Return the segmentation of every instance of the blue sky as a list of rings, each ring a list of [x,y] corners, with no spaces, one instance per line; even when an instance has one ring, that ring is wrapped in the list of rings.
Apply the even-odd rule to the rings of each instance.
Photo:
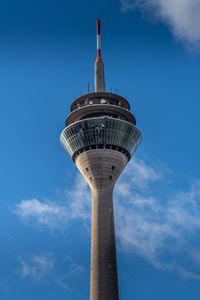
[[[81,1],[8,0],[0,2],[0,45],[1,153],[0,266],[0,298],[4,300],[89,299],[90,237],[90,193],[86,184],[59,143],[59,137],[72,102],[81,92],[86,93],[88,82],[93,86],[93,73],[96,54],[96,18],[102,18],[102,54],[105,66],[106,87],[129,99],[132,113],[136,116],[137,124],[143,136],[143,141],[118,183],[115,192],[115,211],[120,299],[173,299],[199,299],[200,287],[200,176],[199,105],[200,95],[199,87],[200,63],[200,0],[182,1],[161,0]]]

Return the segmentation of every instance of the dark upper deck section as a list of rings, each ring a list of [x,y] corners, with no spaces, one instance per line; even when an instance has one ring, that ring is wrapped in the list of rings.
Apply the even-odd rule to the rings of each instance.
[[[116,106],[123,108],[127,110],[130,110],[130,105],[128,101],[124,98],[118,95],[113,93],[101,92],[94,92],[96,93],[91,93],[83,95],[78,98],[72,103],[71,108],[71,112],[73,112],[75,110],[83,107],[86,106],[98,104],[108,104]]]
[[[67,118],[65,123],[66,127],[73,123],[78,121],[80,120],[92,118],[97,117],[107,116],[112,117],[117,119],[121,119],[129,122],[133,124],[134,125],[136,125],[136,121],[134,116],[127,110],[121,107],[115,106],[116,105],[104,104],[92,104],[94,105],[90,105],[82,107],[72,112],[71,113]]]

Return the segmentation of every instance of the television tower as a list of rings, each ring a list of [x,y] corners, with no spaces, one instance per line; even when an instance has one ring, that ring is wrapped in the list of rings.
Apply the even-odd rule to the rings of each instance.
[[[62,132],[60,138],[61,143],[72,159],[88,183],[92,193],[92,218],[91,241],[90,300],[119,300],[118,287],[118,282],[115,237],[113,202],[113,189],[118,178],[136,150],[141,140],[141,133],[136,127],[136,122],[135,118],[131,112],[129,102],[124,98],[117,94],[111,93],[105,91],[104,65],[101,55],[101,43],[100,20],[97,20],[97,58],[95,64],[95,87],[94,92],[83,95],[77,98],[71,105],[71,112],[67,118],[65,123],[66,127]]]

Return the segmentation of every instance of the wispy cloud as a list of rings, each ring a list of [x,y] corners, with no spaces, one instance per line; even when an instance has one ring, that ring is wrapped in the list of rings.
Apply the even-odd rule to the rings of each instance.
[[[83,265],[79,264],[76,262],[75,262],[73,258],[69,256],[65,256],[64,261],[64,263],[68,263],[68,267],[70,271],[70,273],[76,273],[80,274],[86,271],[85,267]]]
[[[191,280],[193,279],[200,280],[200,275],[198,275],[198,274],[183,268],[179,266],[173,265],[173,268],[172,269],[176,271],[177,271],[181,278],[183,278],[185,280]]]
[[[30,278],[37,282],[38,282],[44,277],[53,271],[55,263],[55,261],[54,257],[52,253],[43,253],[45,254],[36,255],[32,254],[28,256],[24,257],[19,257],[18,259],[19,261],[21,266],[18,272],[22,278]]]
[[[124,11],[133,10],[139,9],[144,11],[169,25],[175,37],[185,43],[187,47],[198,49],[200,49],[200,0],[121,0],[121,10]]]
[[[192,181],[189,191],[178,191],[166,187],[169,178],[173,173],[166,167],[160,164],[154,165],[150,165],[141,160],[134,158],[128,165],[116,186],[115,191],[115,219],[117,236],[121,250],[130,252],[143,257],[160,270],[176,271],[183,279],[200,279],[200,266],[197,270],[195,260],[197,260],[200,252],[194,250],[198,247],[193,241],[196,236],[199,236],[200,226],[200,180]],[[64,193],[64,199],[62,199],[62,205],[49,201],[43,202],[36,199],[22,201],[15,207],[15,213],[24,220],[34,219],[34,223],[53,228],[62,225],[62,226],[74,220],[82,220],[85,224],[90,224],[91,204],[91,197],[88,185],[79,174],[73,187]],[[82,271],[82,266],[80,267],[66,257],[66,261],[71,265],[70,269]],[[185,260],[190,261],[190,264],[185,265]],[[181,262],[179,257],[183,257]]]
[[[74,276],[76,277],[76,279],[80,276],[85,275],[86,270],[84,266],[76,261],[70,256],[69,255],[65,255],[63,259],[59,262],[62,267],[64,267],[65,271],[64,273],[62,272],[56,272],[55,271],[56,275],[54,279],[57,284],[62,288],[76,294],[78,298],[79,296],[80,298],[80,293],[69,284],[68,283],[70,278]]]
[[[65,206],[60,206],[55,203],[50,201],[42,202],[37,199],[30,199],[26,200],[22,200],[19,204],[17,204],[15,208],[15,212],[21,219],[26,220],[32,221],[37,220],[38,223],[44,225],[52,227],[54,223],[56,227],[56,225],[65,218],[68,218],[69,213],[68,212]]]
[[[48,227],[52,229],[56,228],[60,228],[60,226],[67,225],[72,219],[77,220],[75,219],[90,220],[90,213],[91,201],[90,192],[86,182],[81,175],[78,175],[75,181],[75,186],[70,190],[65,191],[60,202],[59,198],[57,202],[47,200],[45,201],[41,201],[35,198],[31,199],[23,200],[16,205],[14,209],[14,213],[20,217],[23,221],[27,221],[28,223],[40,225]]]
[[[134,184],[130,177],[130,171],[127,169],[122,176],[116,189],[116,223],[117,233],[121,246],[124,251],[132,252],[143,257],[153,264],[157,268],[163,270],[176,271],[183,279],[200,279],[200,270],[193,272],[194,268],[194,264],[190,264],[191,270],[184,267],[184,259],[191,260],[191,254],[193,247],[193,242],[194,236],[198,236],[200,231],[200,181],[194,181],[191,185],[190,190],[186,192],[178,191],[171,191],[164,197],[162,190],[159,194],[155,190],[161,185],[166,183],[161,176],[144,176],[149,178],[145,183],[145,189],[143,185]],[[154,169],[154,173],[150,167],[146,168],[148,174],[161,174],[162,171]],[[184,256],[184,258],[181,265],[175,262],[179,255]],[[139,170],[140,164],[143,170],[145,162],[137,161]],[[130,162],[129,168],[133,169],[135,162]],[[199,252],[193,253],[193,259],[198,257]],[[154,185],[151,183],[158,181]]]
[[[15,272],[23,279],[30,279],[34,283],[38,284],[43,282],[47,278],[51,281],[56,283],[60,287],[73,293],[77,293],[68,283],[71,277],[76,276],[80,276],[85,273],[86,270],[84,266],[78,263],[70,256],[64,256],[64,258],[57,257],[52,253],[48,253],[36,254],[30,253],[25,255],[18,257],[18,261],[21,266]],[[65,270],[64,275],[62,270],[63,266]]]
[[[200,247],[198,248],[194,248],[191,252],[191,256],[193,260],[197,266],[198,267],[200,267]]]
[[[145,164],[144,161],[140,160],[141,159],[136,159],[131,161],[131,165],[126,169],[126,174],[130,179],[132,187],[137,188],[143,189],[147,187],[149,184],[149,183],[157,181],[160,177],[161,173],[161,170],[154,170],[154,168],[149,165]]]
[[[56,279],[56,283],[61,287],[66,290],[71,291],[72,290],[65,282],[60,279]]]
[[[69,277],[78,276],[79,276],[83,275],[86,271],[85,267],[81,264],[77,263],[71,256],[66,255],[62,261],[62,265],[66,266],[65,267],[65,272],[63,276],[63,274],[58,278],[57,276],[55,279],[56,283],[62,288],[72,292],[78,294],[77,291],[70,287],[67,282],[68,282]]]

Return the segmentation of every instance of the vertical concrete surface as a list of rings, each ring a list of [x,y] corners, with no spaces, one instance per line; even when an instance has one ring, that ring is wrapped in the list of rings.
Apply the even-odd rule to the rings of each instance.
[[[116,255],[115,234],[113,200],[113,189],[116,181],[128,162],[124,154],[114,150],[101,149],[97,149],[82,153],[77,158],[75,162],[80,171],[88,182],[92,192],[92,219],[91,242],[91,255],[90,300],[119,300],[118,286],[117,263]]]
[[[118,282],[116,253],[115,238],[114,216],[113,207],[112,193],[113,187],[109,185],[109,187],[97,189],[92,192],[92,222],[91,245],[91,268],[90,291],[90,300],[119,300],[118,289]]]
[[[95,83],[94,81],[95,92],[105,92],[105,83],[104,66],[103,61],[96,61],[95,66]]]

